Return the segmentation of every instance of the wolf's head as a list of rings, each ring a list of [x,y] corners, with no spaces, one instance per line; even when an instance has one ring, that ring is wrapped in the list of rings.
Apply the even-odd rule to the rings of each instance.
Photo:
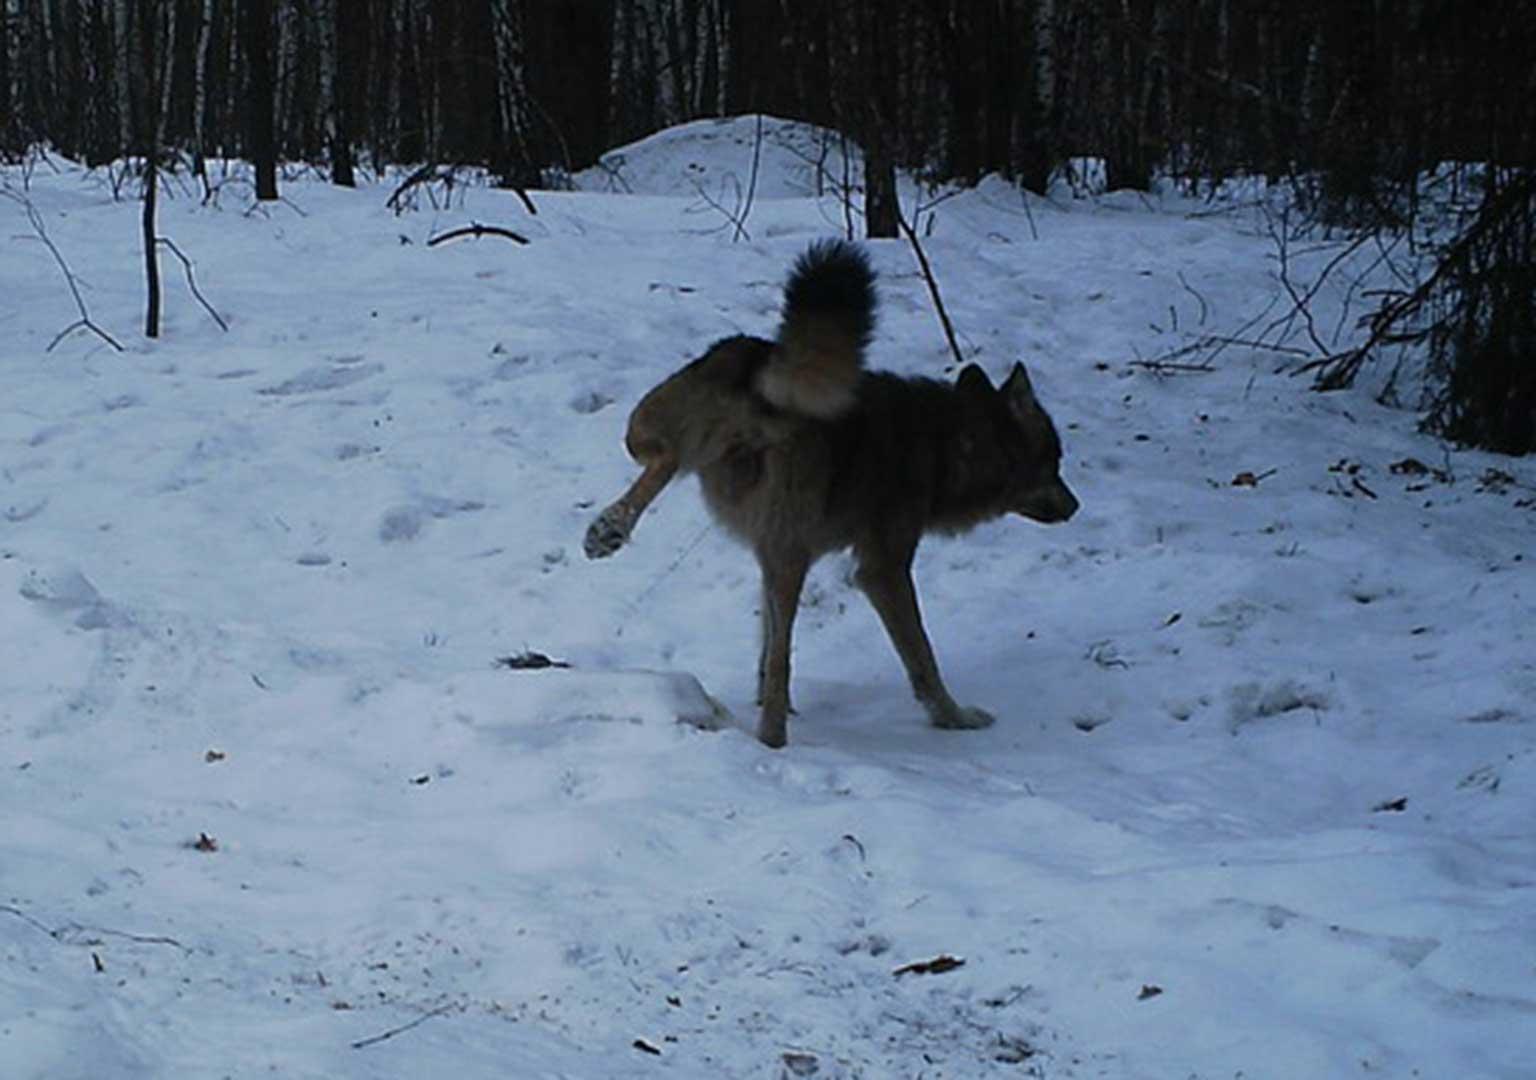
[[[1003,509],[1041,523],[1052,524],[1068,521],[1078,509],[1079,501],[1058,474],[1062,453],[1061,441],[1050,416],[1037,399],[1024,366],[1017,362],[1001,388],[995,388],[979,365],[968,365],[961,373],[957,386],[974,400],[985,402],[1007,471]]]

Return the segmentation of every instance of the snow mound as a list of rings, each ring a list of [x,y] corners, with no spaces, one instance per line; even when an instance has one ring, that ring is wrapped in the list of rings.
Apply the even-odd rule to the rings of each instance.
[[[862,153],[852,141],[832,130],[807,123],[761,115],[698,120],[662,131],[603,154],[598,164],[575,175],[577,186],[583,191],[669,196],[706,197],[729,207],[744,202],[749,189],[760,199],[796,198],[833,193],[836,186],[862,183]]]
[[[510,730],[529,725],[549,730],[571,723],[683,723],[705,730],[720,730],[734,723],[730,712],[706,692],[695,676],[682,672],[614,671],[575,671],[551,667],[541,671],[519,672],[507,680],[512,691],[503,714],[517,718],[504,726]]]

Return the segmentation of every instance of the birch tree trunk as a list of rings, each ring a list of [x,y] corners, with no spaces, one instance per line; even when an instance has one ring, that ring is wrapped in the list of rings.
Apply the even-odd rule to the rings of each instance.
[[[116,105],[118,116],[118,143],[116,154],[127,153],[132,145],[132,100],[130,70],[131,44],[132,0],[113,0],[112,9],[114,21],[113,30],[113,75],[116,88]]]
[[[218,136],[222,158],[238,156],[233,147],[243,145],[248,137],[249,125],[242,103],[247,81],[242,75],[240,58],[245,54],[243,26],[246,19],[244,7],[246,0],[227,0],[229,7],[227,20],[228,30],[228,47],[223,83],[222,121],[224,133]]]
[[[36,52],[31,58],[31,65],[35,73],[35,79],[33,96],[35,113],[34,122],[45,131],[52,128],[49,106],[59,82],[54,64],[56,46],[52,3],[48,0],[31,0],[34,7],[34,40],[29,45],[29,52]]]
[[[214,0],[201,0],[195,55],[195,64],[193,94],[193,145],[194,173],[203,180],[205,197],[209,192],[206,164],[207,82],[209,51],[212,33],[213,11]]]
[[[535,119],[526,79],[525,27],[522,0],[491,0],[492,25],[496,51],[498,116],[500,124],[499,150],[505,157],[498,169],[504,182],[520,190],[539,186],[542,156],[538,154],[535,139]]]
[[[166,144],[172,105],[172,97],[177,47],[177,20],[174,7],[170,7],[163,12],[163,27],[157,27],[154,19],[145,20],[143,32],[147,35],[159,35],[163,59],[159,64],[157,96],[153,80],[156,76],[153,69],[146,68],[146,79],[151,80],[148,86],[152,97],[157,97],[158,103],[151,127],[154,150],[158,153]],[[156,43],[152,41],[145,44],[146,64],[155,59]]]
[[[708,7],[712,15],[708,39],[714,60],[714,91],[712,105],[714,116],[727,116],[726,89],[730,79],[732,59],[730,55],[729,44],[730,33],[728,24],[734,14],[716,1]]]
[[[411,43],[418,86],[418,114],[416,122],[421,132],[421,143],[425,161],[441,161],[441,136],[439,90],[438,82],[433,76],[433,65],[424,45],[433,39],[433,22],[430,7],[423,5],[414,31],[407,40]]]
[[[18,0],[0,0],[0,156],[19,155],[24,148],[17,116],[16,103],[20,99],[13,81],[17,66],[13,58],[13,49],[17,40]]]

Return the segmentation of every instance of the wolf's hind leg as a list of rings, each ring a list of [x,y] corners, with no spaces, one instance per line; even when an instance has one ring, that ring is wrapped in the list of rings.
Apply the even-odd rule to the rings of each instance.
[[[675,456],[668,454],[659,454],[646,463],[642,473],[626,492],[601,512],[588,528],[584,542],[584,551],[588,558],[595,559],[610,556],[627,542],[639,517],[676,473],[678,465]]]

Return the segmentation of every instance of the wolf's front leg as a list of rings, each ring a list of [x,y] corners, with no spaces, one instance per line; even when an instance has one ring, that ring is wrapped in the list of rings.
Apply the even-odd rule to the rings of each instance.
[[[638,516],[630,506],[621,500],[615,502],[602,511],[589,527],[585,535],[583,549],[589,560],[610,556],[628,541]]]
[[[872,558],[861,562],[857,574],[858,583],[876,610],[907,672],[914,695],[925,708],[934,726],[946,729],[977,729],[990,726],[996,719],[984,709],[961,706],[954,701],[944,684],[923,626],[908,563],[884,561]]]

